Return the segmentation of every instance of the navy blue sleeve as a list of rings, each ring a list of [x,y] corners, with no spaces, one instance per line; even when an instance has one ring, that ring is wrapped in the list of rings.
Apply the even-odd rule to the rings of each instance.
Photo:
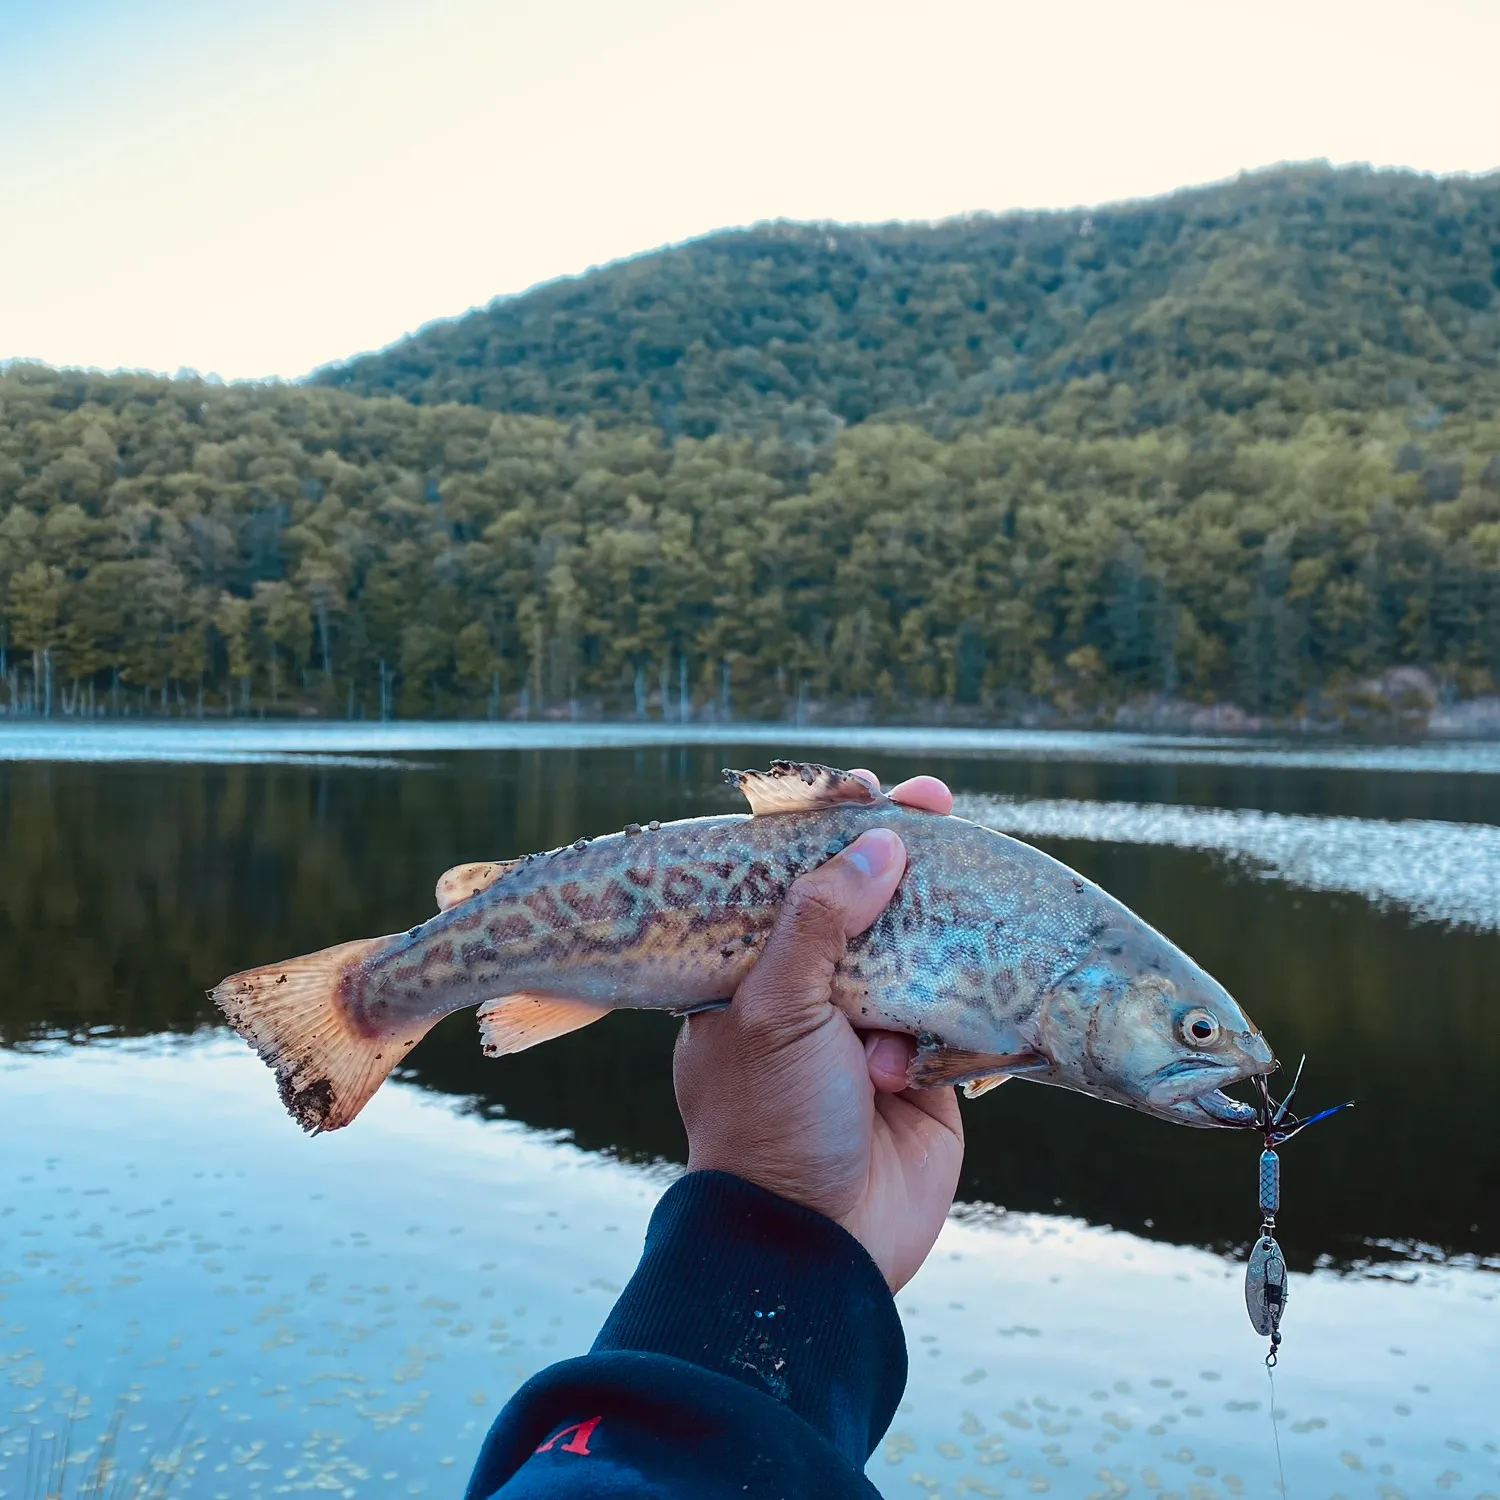
[[[466,1499],[541,1500],[545,1497],[776,1497],[817,1494],[819,1500],[876,1496],[861,1469],[889,1424],[906,1383],[906,1349],[892,1294],[863,1247],[834,1222],[725,1173],[689,1173],[668,1190],[652,1215],[643,1258],[588,1355],[550,1367],[528,1381],[499,1415],[483,1446]]]

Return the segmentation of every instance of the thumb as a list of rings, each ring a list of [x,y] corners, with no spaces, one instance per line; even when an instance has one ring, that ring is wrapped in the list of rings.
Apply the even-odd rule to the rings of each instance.
[[[900,838],[889,829],[869,829],[849,847],[792,883],[764,952],[736,995],[735,1008],[744,1024],[820,1019],[829,1000],[835,968],[844,955],[848,939],[865,931],[888,904],[905,869],[906,853]]]

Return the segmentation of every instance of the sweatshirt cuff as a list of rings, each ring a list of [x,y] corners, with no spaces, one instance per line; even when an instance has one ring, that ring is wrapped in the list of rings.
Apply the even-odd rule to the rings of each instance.
[[[859,1242],[831,1220],[727,1173],[693,1171],[669,1188],[652,1215],[641,1262],[594,1343],[593,1352],[634,1351],[667,1355],[740,1380],[781,1402],[823,1435],[856,1467],[862,1467],[887,1429],[906,1384],[907,1357],[901,1324],[884,1277]]]

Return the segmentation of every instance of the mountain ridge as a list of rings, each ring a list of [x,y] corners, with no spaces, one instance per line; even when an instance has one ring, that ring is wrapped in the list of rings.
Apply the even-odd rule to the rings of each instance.
[[[314,371],[309,383],[430,403],[452,400],[517,414],[660,428],[669,438],[721,434],[826,441],[838,428],[877,418],[912,420],[943,434],[970,422],[1019,421],[1096,434],[1190,424],[1201,430],[1232,423],[1284,434],[1311,408],[1359,413],[1410,405],[1493,409],[1500,392],[1500,172],[1462,179],[1312,164],[1272,168],[1219,183],[1104,208],[968,215],[931,224],[847,225],[777,221],[703,236],[553,281],[424,328],[382,351]],[[1315,391],[1283,388],[1302,371]]]

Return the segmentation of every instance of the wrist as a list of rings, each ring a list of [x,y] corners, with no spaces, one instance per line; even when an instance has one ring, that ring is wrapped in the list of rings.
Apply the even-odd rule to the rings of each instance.
[[[596,1351],[626,1349],[674,1356],[745,1382],[786,1405],[827,1437],[856,1465],[862,1465],[889,1424],[905,1382],[906,1358],[903,1334],[885,1277],[861,1244],[834,1220],[737,1175],[702,1168],[690,1172],[668,1191],[653,1214],[642,1262],[594,1345]]]

